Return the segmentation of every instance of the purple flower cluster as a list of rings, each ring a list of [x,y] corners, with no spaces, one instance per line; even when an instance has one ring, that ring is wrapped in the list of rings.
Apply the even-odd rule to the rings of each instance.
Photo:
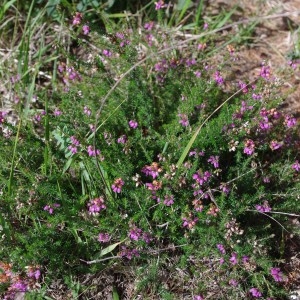
[[[128,235],[131,240],[135,241],[142,240],[147,243],[149,243],[152,239],[151,234],[147,232],[143,232],[141,229],[134,225],[132,225]]]
[[[122,257],[125,257],[130,260],[135,257],[139,257],[140,255],[137,249],[130,249],[125,246],[122,246],[122,249],[119,255]]]
[[[280,269],[281,268],[271,268],[270,273],[276,282],[280,282],[283,281],[283,275]]]
[[[188,118],[186,114],[178,114],[178,115],[180,118],[179,122],[182,126],[187,127],[189,124]]]
[[[44,208],[44,211],[48,211],[50,213],[48,214],[53,214],[54,210],[59,207],[60,207],[60,204],[56,203],[50,205],[46,205]]]
[[[256,288],[251,288],[249,291],[254,298],[260,298],[262,295],[262,293]]]
[[[129,127],[135,129],[138,127],[138,123],[134,120],[130,120],[129,123]]]
[[[111,57],[112,56],[112,52],[110,50],[106,49],[105,48],[102,52],[103,55],[107,57]]]
[[[271,207],[269,206],[268,201],[264,201],[263,204],[261,204],[255,205],[256,210],[263,213],[269,212],[271,211]]]
[[[100,150],[96,149],[95,148],[94,146],[90,145],[89,145],[87,149],[88,155],[91,157],[95,157],[100,155],[101,154]]]
[[[215,168],[219,168],[219,156],[210,156],[210,159],[209,157],[208,162],[212,164]]]
[[[163,203],[167,206],[170,206],[174,204],[174,196],[172,195],[166,195]]]
[[[289,128],[296,126],[297,123],[297,119],[289,115],[286,115],[285,118],[284,124]]]
[[[218,85],[222,85],[224,84],[224,80],[222,76],[221,76],[219,71],[216,71],[214,75],[214,78],[216,82]]]
[[[30,278],[35,278],[33,279],[38,280],[40,278],[41,274],[41,272],[39,268],[35,267],[29,266],[27,272],[27,276]]]
[[[122,144],[126,144],[127,140],[127,136],[125,135],[120,136],[117,140],[117,143]]]
[[[261,70],[260,71],[260,76],[266,79],[269,79],[270,77],[270,67],[268,66],[262,66]]]
[[[225,248],[223,244],[217,244],[217,247],[220,252],[224,255],[226,252]]]
[[[293,169],[298,172],[300,171],[300,164],[298,160],[297,159],[293,165],[292,164],[292,169]]]
[[[87,205],[88,206],[88,210],[90,215],[94,215],[94,216],[99,214],[99,212],[105,209],[106,209],[106,207],[104,203],[105,202],[103,197],[99,197],[90,200]]]
[[[84,107],[84,114],[87,114],[85,115],[90,116],[91,114],[91,109],[89,107],[85,106]]]
[[[272,151],[277,150],[283,146],[283,142],[279,142],[275,140],[272,140],[270,143],[270,147]]]
[[[193,217],[191,213],[190,213],[188,217],[183,217],[182,219],[183,223],[182,226],[188,229],[192,229],[196,224],[198,222],[198,218],[197,217]]]
[[[132,226],[132,227],[129,232],[129,238],[135,241],[138,241],[142,235],[142,233],[143,233],[141,229],[136,226]]]
[[[238,263],[238,259],[236,251],[235,253],[234,251],[231,255],[230,259],[228,260],[230,261],[232,265],[236,265]]]
[[[72,20],[72,25],[77,26],[78,24],[79,26],[82,20],[82,14],[78,12],[76,12],[75,15]]]
[[[88,35],[90,32],[90,28],[86,23],[84,26],[83,24],[82,30],[84,35]]]
[[[112,185],[112,190],[116,193],[121,193],[122,186],[124,185],[124,180],[123,182],[122,178],[117,178]]]
[[[70,137],[71,145],[68,146],[69,151],[70,150],[72,154],[76,154],[78,151],[78,147],[80,146],[80,142],[77,140],[75,136],[72,136]]]
[[[166,7],[166,6],[163,0],[159,0],[158,2],[155,2],[155,10],[159,10]]]
[[[153,179],[157,178],[162,171],[162,169],[157,162],[153,162],[150,166],[148,165],[144,166],[141,171],[147,176],[152,176]]]
[[[111,237],[108,233],[99,233],[98,237],[98,241],[102,243],[106,243],[110,241]]]
[[[211,176],[211,173],[209,171],[205,171],[202,175],[202,172],[200,171],[196,172],[198,173],[193,174],[192,178],[201,186],[205,183],[208,182]]]
[[[254,140],[248,139],[244,142],[245,147],[244,148],[244,153],[248,155],[252,155],[253,154],[255,149],[255,145],[253,141]]]

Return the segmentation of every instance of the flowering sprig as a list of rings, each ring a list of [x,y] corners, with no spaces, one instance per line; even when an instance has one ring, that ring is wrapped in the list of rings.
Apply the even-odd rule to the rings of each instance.
[[[87,205],[88,206],[88,210],[90,215],[94,215],[95,216],[99,214],[99,212],[105,209],[106,209],[106,205],[104,203],[105,201],[103,197],[99,197],[90,200]]]
[[[142,172],[147,176],[152,176],[153,179],[157,178],[162,171],[162,169],[157,162],[153,162],[151,165],[147,165],[142,168]]]
[[[124,184],[124,180],[123,182],[122,178],[119,178],[115,179],[115,180],[111,187],[112,187],[113,192],[117,193],[121,193],[122,188]]]
[[[255,205],[256,210],[263,213],[269,212],[271,211],[271,207],[269,206],[268,201],[264,201],[263,204],[261,204]]]
[[[255,147],[254,141],[250,139],[247,139],[244,143],[245,147],[244,148],[244,153],[248,155],[252,155],[254,153]]]
[[[280,269],[281,268],[271,268],[270,271],[270,273],[276,282],[280,282],[283,281],[283,275]]]
[[[45,206],[43,209],[44,211],[48,211],[50,213],[48,214],[53,214],[55,209],[61,206],[59,205],[61,204],[55,203],[54,204],[50,204]]]

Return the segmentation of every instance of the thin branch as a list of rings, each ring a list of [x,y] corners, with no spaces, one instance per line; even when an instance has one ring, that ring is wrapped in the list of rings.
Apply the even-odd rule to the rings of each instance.
[[[105,258],[101,259],[93,260],[92,261],[88,261],[81,259],[79,260],[89,265],[92,264],[94,264],[105,261],[112,259],[120,259],[123,257],[119,256],[112,256],[110,257]]]
[[[279,226],[283,228],[283,230],[284,230],[290,234],[293,234],[287,230],[283,225],[274,218],[267,214],[266,213],[255,210],[246,210],[246,211],[259,213],[264,215],[276,222]]]

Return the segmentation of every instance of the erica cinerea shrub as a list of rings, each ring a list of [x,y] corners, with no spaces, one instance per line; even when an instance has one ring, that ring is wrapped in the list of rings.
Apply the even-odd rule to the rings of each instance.
[[[183,38],[163,26],[161,17],[168,14],[172,3],[158,1],[151,4],[152,13],[159,14],[156,20],[142,20],[138,28],[125,22],[114,30],[99,34],[83,12],[74,12],[68,21],[69,36],[84,49],[87,59],[69,54],[63,40],[58,40],[53,89],[49,98],[42,88],[36,87],[38,107],[29,103],[30,117],[24,121],[20,104],[17,126],[12,125],[4,112],[0,113],[3,177],[2,186],[3,204],[1,208],[2,247],[0,280],[5,299],[13,299],[18,292],[40,293],[55,280],[76,276],[96,276],[98,272],[133,269],[134,274],[135,296],[148,297],[151,293],[177,298],[185,294],[186,299],[205,299],[212,296],[216,299],[281,299],[288,291],[290,279],[284,261],[284,244],[292,231],[288,216],[298,216],[299,166],[299,120],[292,114],[280,109],[281,98],[279,81],[268,62],[264,62],[253,80],[239,79],[232,81],[227,78],[228,71],[237,61],[238,51],[231,45],[220,44],[210,30],[216,26],[203,20],[198,37]],[[171,283],[161,284],[163,278],[174,278],[183,286],[181,291],[171,288]],[[217,43],[224,62],[217,64],[210,58]],[[11,77],[16,90],[24,87],[17,77]],[[82,294],[89,293],[90,287],[83,282]],[[6,152],[13,153],[13,160]]]

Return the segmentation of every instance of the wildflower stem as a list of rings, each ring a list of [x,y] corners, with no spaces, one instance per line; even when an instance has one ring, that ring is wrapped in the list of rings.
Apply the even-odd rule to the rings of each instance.
[[[196,139],[202,128],[214,114],[218,111],[230,100],[235,96],[241,92],[244,88],[244,87],[237,91],[229,97],[220,105],[209,115],[199,127],[194,134],[185,148],[176,165],[178,169],[181,166],[191,148]],[[250,82],[247,86],[249,86],[253,84],[256,80],[255,78],[254,80]]]
[[[19,138],[20,131],[22,123],[22,119],[20,119],[19,122],[16,136],[14,146],[12,159],[10,173],[8,185],[8,194],[11,195],[12,193],[13,175],[14,175],[15,159],[16,155],[17,145]]]

